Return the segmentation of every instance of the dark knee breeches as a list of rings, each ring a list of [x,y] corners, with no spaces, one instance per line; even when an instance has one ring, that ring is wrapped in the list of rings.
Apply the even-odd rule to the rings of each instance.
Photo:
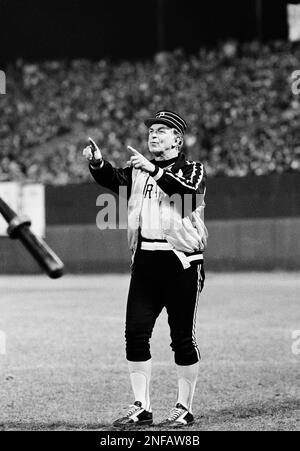
[[[205,277],[203,263],[193,262],[191,267],[184,270],[177,256],[171,251],[139,251],[134,264],[129,291],[127,306],[125,335],[126,339],[126,356],[128,361],[145,361],[151,358],[150,347],[150,340],[155,322],[161,311],[165,307],[167,312],[171,338],[171,347],[174,352],[176,365],[192,365],[200,359],[200,354],[195,335],[196,314],[199,295],[202,290]]]

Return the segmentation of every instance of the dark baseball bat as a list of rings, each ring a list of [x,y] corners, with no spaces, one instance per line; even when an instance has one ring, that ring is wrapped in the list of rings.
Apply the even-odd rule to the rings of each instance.
[[[18,216],[15,211],[10,208],[4,200],[0,198],[0,212],[4,218],[8,223],[8,234],[11,239],[19,239],[25,247],[39,264],[44,271],[53,279],[63,276],[64,264],[44,240],[34,234],[30,228],[31,223],[30,219],[24,216]]]

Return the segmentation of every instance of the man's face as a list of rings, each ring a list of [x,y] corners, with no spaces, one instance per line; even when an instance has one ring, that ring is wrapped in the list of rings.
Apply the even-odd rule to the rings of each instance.
[[[175,148],[176,142],[176,137],[174,133],[173,129],[163,124],[153,124],[149,129],[148,144],[149,150],[152,154],[156,155],[160,155],[167,151],[171,150],[171,149]]]

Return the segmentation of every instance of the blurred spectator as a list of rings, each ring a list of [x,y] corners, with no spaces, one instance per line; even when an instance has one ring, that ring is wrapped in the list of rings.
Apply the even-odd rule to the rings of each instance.
[[[6,69],[7,83],[7,94],[0,96],[0,180],[27,180],[58,184],[90,180],[81,153],[87,136],[93,136],[107,157],[117,165],[124,165],[128,158],[126,146],[129,142],[142,151],[146,151],[144,144],[146,129],[143,124],[143,119],[160,108],[169,108],[180,112],[189,124],[185,150],[187,156],[204,162],[209,176],[243,176],[251,174],[261,175],[292,170],[300,172],[299,105],[300,98],[291,93],[290,75],[295,70],[299,70],[300,50],[294,44],[277,42],[266,45],[255,43],[240,45],[234,42],[228,42],[216,49],[201,49],[198,55],[187,56],[179,49],[172,53],[157,54],[153,61],[111,63],[107,61],[92,62],[84,60],[67,62],[49,62],[30,64],[19,61],[13,66]]]

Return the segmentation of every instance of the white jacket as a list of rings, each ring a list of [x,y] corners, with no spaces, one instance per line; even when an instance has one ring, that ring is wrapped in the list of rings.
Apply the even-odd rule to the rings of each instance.
[[[185,212],[182,197],[174,195],[169,196],[160,188],[160,208],[159,210],[163,235],[167,242],[171,245],[173,250],[181,261],[185,268],[191,266],[185,253],[192,254],[199,251],[203,252],[207,245],[208,232],[204,222],[204,215],[205,201],[204,203],[205,189],[203,194],[196,194],[197,209],[193,210],[187,207]],[[139,242],[140,218],[144,198],[143,194],[149,175],[138,169],[132,169],[132,183],[131,194],[128,203],[128,239],[129,247],[133,253],[133,258]],[[174,199],[174,208],[170,204],[171,199]],[[187,193],[183,196],[191,196],[191,194]]]

